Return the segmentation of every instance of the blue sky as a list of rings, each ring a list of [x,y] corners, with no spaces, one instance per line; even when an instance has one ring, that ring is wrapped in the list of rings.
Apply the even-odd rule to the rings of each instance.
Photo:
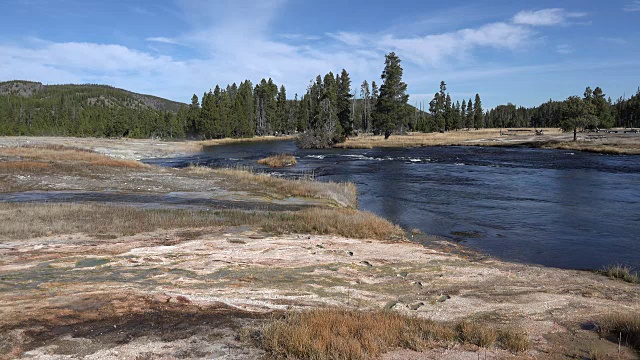
[[[508,102],[531,107],[552,98],[559,99],[582,93],[586,86],[600,86],[613,99],[634,93],[640,84],[640,0],[590,1],[454,1],[401,0],[389,1],[279,0],[245,1],[166,0],[162,1],[0,0],[0,80],[25,79],[51,84],[66,83],[101,83],[185,102],[215,86],[249,79],[255,83],[264,77],[271,77],[279,84],[285,83],[289,97],[302,92],[316,75],[345,68],[350,72],[354,87],[365,79],[379,81],[386,52],[395,51],[402,59],[412,104],[432,97],[444,79],[454,100],[467,99],[480,92],[485,108]]]

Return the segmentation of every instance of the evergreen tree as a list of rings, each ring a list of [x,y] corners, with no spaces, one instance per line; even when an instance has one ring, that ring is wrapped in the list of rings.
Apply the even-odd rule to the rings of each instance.
[[[466,100],[463,99],[463,101],[461,107],[461,123],[460,128],[466,127],[467,121],[467,104]]]
[[[585,91],[585,99],[582,99],[578,96],[571,96],[566,100],[563,115],[563,121],[562,125],[564,130],[573,130],[574,135],[573,140],[577,142],[577,129],[582,128],[595,124],[598,120],[594,114],[593,106],[590,101],[590,97],[587,96]]]
[[[274,121],[274,130],[279,134],[288,133],[287,118],[288,120],[288,106],[286,98],[286,88],[282,84],[279,91],[277,95],[276,108],[276,115],[277,121]]]
[[[479,94],[476,94],[473,109],[473,113],[474,127],[477,129],[484,127],[484,115],[482,107],[481,100]]]
[[[371,94],[367,80],[364,80],[361,85],[361,89],[360,96],[362,100],[363,104],[363,110],[362,127],[365,132],[370,132],[370,122],[371,106],[370,102],[371,98]]]
[[[402,80],[403,70],[400,64],[401,60],[392,52],[385,56],[385,68],[382,73],[381,78],[383,82],[380,91],[374,113],[372,114],[373,120],[374,131],[384,134],[386,140],[398,126],[402,125],[404,120],[408,117],[406,105],[409,97],[406,93],[407,85]]]
[[[467,103],[467,110],[465,126],[469,129],[474,126],[474,112],[472,99],[470,98]]]
[[[348,73],[344,68],[338,78],[338,85],[337,95],[338,99],[337,108],[339,121],[345,136],[350,136],[354,130],[353,128],[352,107],[351,100],[353,96],[351,93],[351,81]]]
[[[612,111],[612,107],[609,100],[608,102],[605,95],[600,87],[596,87],[593,91],[593,98],[591,99],[591,103],[594,109],[594,115],[598,118],[598,122],[597,126],[604,128],[611,128],[614,124],[614,117]]]

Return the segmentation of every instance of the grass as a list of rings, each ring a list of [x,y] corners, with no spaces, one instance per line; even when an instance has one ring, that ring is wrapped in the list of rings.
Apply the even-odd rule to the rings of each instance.
[[[61,163],[86,163],[90,165],[115,167],[136,168],[150,167],[138,161],[116,159],[84,149],[64,146],[46,145],[39,145],[37,146],[5,147],[0,147],[0,157],[19,158],[26,161],[35,161],[33,160]]]
[[[579,141],[575,142],[571,141],[563,141],[561,142],[547,142],[541,145],[542,148],[552,149],[569,150],[581,151],[617,155],[635,155],[640,154],[640,145],[634,144],[600,144],[591,142]]]
[[[485,139],[492,139],[507,138],[507,131],[503,129],[492,128],[490,129],[450,131],[443,133],[409,133],[406,135],[393,135],[388,139],[384,140],[384,136],[377,136],[365,134],[355,137],[348,138],[345,142],[337,144],[333,147],[342,148],[369,149],[376,147],[412,147],[431,146],[464,145],[477,144],[477,141]],[[523,136],[529,137],[533,135],[533,128],[530,133],[525,133],[522,135],[515,133],[508,135],[508,139],[516,139]],[[543,129],[546,134],[560,134],[558,129]],[[504,133],[501,137],[501,131]]]
[[[272,233],[332,234],[355,238],[367,238],[385,240],[402,238],[403,233],[402,229],[383,219],[369,213],[351,209],[331,208],[310,208],[294,212],[272,212],[229,210],[219,211],[165,210],[154,210],[112,206],[80,204],[22,204],[0,203],[0,237],[12,239],[24,239],[48,235],[83,233],[91,235],[111,234],[130,235],[162,229],[201,228],[220,226],[237,226],[246,225],[255,226]]]
[[[220,139],[206,140],[195,142],[202,147],[222,145],[238,143],[254,142],[275,141],[291,140],[295,139],[295,135],[286,135],[282,136],[259,136],[248,138],[226,138]]]
[[[462,341],[476,345],[480,347],[490,347],[496,342],[498,335],[497,330],[477,322],[466,321],[459,324],[457,329]]]
[[[633,271],[631,267],[620,265],[610,265],[599,271],[599,273],[608,277],[612,279],[620,279],[627,282],[635,284],[640,283],[640,279],[638,273]]]
[[[258,160],[257,163],[268,166],[274,168],[289,167],[297,164],[297,160],[296,160],[295,156],[286,154],[280,154],[268,157]]]
[[[30,171],[30,172],[48,169],[51,167],[51,164],[45,162],[33,161],[4,161],[0,163],[0,172],[19,171],[19,172],[26,171]]]
[[[265,193],[270,196],[277,197],[301,197],[321,199],[327,199],[333,201],[340,206],[354,208],[357,206],[357,189],[354,184],[350,183],[322,182],[309,178],[304,178],[292,180],[275,177],[267,174],[256,173],[243,169],[214,169],[205,167],[191,166],[186,170],[200,175],[210,173],[227,178],[227,182],[234,190],[249,191],[260,193]]]
[[[456,343],[473,343],[480,346],[488,347],[494,344],[499,337],[499,333],[491,325],[467,322],[456,325],[437,322],[431,320],[408,317],[392,311],[365,311],[331,308],[321,308],[300,312],[289,312],[282,318],[273,320],[264,326],[255,338],[259,346],[273,358],[334,359],[368,359],[377,358],[384,353],[394,349],[401,348],[422,351],[438,347],[448,347]],[[500,335],[501,345],[513,351],[525,351],[528,347],[528,338],[524,335]],[[505,332],[509,334],[517,334],[514,332]]]
[[[608,337],[617,342],[620,335],[622,336],[622,344],[630,346],[637,350],[640,350],[640,314],[636,311],[628,311],[630,312],[618,313],[611,313],[602,317],[595,321],[598,331],[602,337]]]

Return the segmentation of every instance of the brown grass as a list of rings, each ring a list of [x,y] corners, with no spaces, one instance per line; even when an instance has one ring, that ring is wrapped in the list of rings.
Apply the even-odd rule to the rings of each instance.
[[[488,347],[495,343],[499,333],[490,325],[466,322],[455,326],[430,320],[409,317],[390,311],[360,311],[332,308],[287,313],[283,318],[273,320],[262,328],[257,337],[258,345],[274,358],[327,359],[373,359],[393,349],[401,348],[422,351],[438,347],[448,347],[457,342],[470,343]],[[503,336],[500,344],[514,351],[525,351],[529,345],[527,335],[510,335],[508,339]]]
[[[502,347],[515,353],[519,353],[524,352],[528,350],[531,344],[529,338],[526,333],[519,331],[515,329],[510,329],[506,328],[499,331],[498,340],[502,346]]]
[[[268,166],[274,168],[289,167],[297,164],[297,160],[296,160],[295,156],[291,155],[283,154],[276,155],[261,159],[256,163]]]
[[[16,157],[24,159],[57,162],[76,162],[89,163],[90,165],[133,168],[147,167],[149,166],[140,162],[132,160],[124,160],[114,159],[108,156],[96,153],[88,150],[63,146],[56,146],[49,145],[45,146],[33,146],[11,147],[0,147],[0,156],[7,157]]]
[[[354,238],[389,239],[399,239],[404,237],[404,231],[398,226],[369,212],[360,211],[351,209],[319,208],[315,207],[295,212],[284,212],[267,220],[263,225],[264,230],[279,233],[328,234],[336,234],[347,237]]]
[[[618,155],[618,154],[625,155],[635,155],[640,154],[640,144],[598,144],[589,142],[579,141],[576,142],[570,141],[564,142],[548,142],[540,147],[550,149],[571,150]]]
[[[125,207],[79,204],[22,204],[0,203],[0,237],[15,239],[23,239],[48,235],[83,233],[94,235],[109,233],[123,235],[129,235],[162,229],[197,228],[220,226],[237,226],[246,225],[255,226],[274,233],[334,234],[349,237],[387,240],[402,238],[403,231],[389,222],[372,214],[350,209],[331,209],[311,208],[295,212],[271,212],[228,210],[220,211],[154,210]]]
[[[514,133],[507,134],[506,130],[502,129],[504,135],[500,135],[501,129],[493,128],[489,129],[449,131],[444,133],[409,133],[406,135],[393,135],[388,139],[384,140],[384,136],[375,136],[366,134],[355,137],[348,138],[345,142],[337,144],[333,147],[342,148],[368,149],[376,147],[410,147],[433,146],[462,145],[476,144],[476,141],[485,139],[487,140],[503,138],[516,139],[523,136],[533,136],[533,129],[527,129],[532,131],[524,134]],[[546,134],[560,134],[559,129],[549,128],[544,130]]]
[[[482,347],[488,347],[492,345],[497,341],[498,333],[495,329],[487,327],[488,326],[475,322],[466,321],[459,324],[457,329],[460,335],[462,341],[476,345]]]
[[[210,173],[227,178],[232,189],[242,191],[249,191],[259,193],[263,193],[269,196],[278,198],[289,197],[302,197],[331,200],[340,206],[355,208],[357,205],[357,189],[354,184],[350,183],[322,182],[311,179],[285,179],[259,173],[254,173],[248,170],[240,169],[215,169],[197,166],[193,166],[186,169],[199,175]]]
[[[606,337],[617,342],[621,334],[622,336],[622,344],[625,345],[630,346],[637,350],[640,350],[640,314],[636,311],[613,313],[606,315],[595,321],[599,332],[601,336]]]
[[[259,136],[248,138],[229,138],[206,140],[194,142],[202,147],[222,145],[237,143],[255,142],[278,141],[291,140],[295,139],[295,135],[287,135],[283,136]]]
[[[46,169],[48,169],[52,166],[48,163],[35,161],[4,161],[0,163],[0,171],[36,171]]]

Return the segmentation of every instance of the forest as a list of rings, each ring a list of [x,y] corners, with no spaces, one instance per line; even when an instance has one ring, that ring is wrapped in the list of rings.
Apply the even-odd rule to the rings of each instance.
[[[189,105],[102,85],[47,85],[26,81],[12,81],[0,83],[0,135],[75,136],[185,139],[211,139],[229,137],[246,137],[303,133],[299,138],[300,145],[308,147],[325,147],[359,133],[392,134],[410,131],[435,132],[504,127],[559,127],[569,130],[579,127],[640,127],[640,90],[628,99],[622,98],[612,101],[600,87],[587,88],[581,96],[574,96],[562,101],[552,100],[530,109],[509,103],[484,111],[479,93],[469,99],[453,100],[443,80],[429,104],[409,105],[406,83],[402,81],[401,61],[393,52],[385,56],[385,68],[378,83],[366,80],[354,88],[348,72],[344,69],[338,74],[328,73],[311,80],[304,94],[289,96],[284,85],[278,85],[271,79],[263,79],[255,85],[248,80],[221,87],[217,85],[199,97],[194,94]]]

